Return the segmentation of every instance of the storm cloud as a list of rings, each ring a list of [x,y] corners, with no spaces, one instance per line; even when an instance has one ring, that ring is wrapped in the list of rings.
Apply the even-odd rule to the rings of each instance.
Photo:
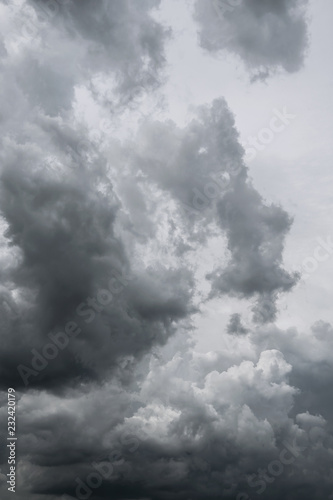
[[[51,0],[1,1],[0,79],[2,87],[0,173],[0,435],[4,444],[8,436],[7,388],[15,388],[17,426],[16,497],[20,500],[149,499],[153,500],[224,499],[250,500],[260,494],[262,499],[319,500],[332,498],[331,457],[333,453],[331,387],[333,372],[332,325],[318,304],[328,291],[319,289],[317,303],[305,306],[320,310],[317,319],[303,327],[292,312],[292,297],[305,288],[301,273],[292,270],[292,242],[298,241],[293,215],[278,201],[282,191],[262,193],[252,176],[242,144],[239,118],[222,95],[202,94],[185,118],[165,107],[156,109],[148,117],[144,108],[151,95],[160,102],[174,99],[165,81],[173,82],[174,45],[180,33],[165,21],[176,6],[163,0]],[[233,53],[243,61],[254,83],[282,69],[293,74],[305,63],[309,34],[305,1],[195,2],[186,6],[191,24],[184,26],[184,33],[199,31],[199,44],[190,50]],[[13,497],[7,486],[8,450],[4,445],[0,453],[0,489],[3,500]],[[333,252],[329,237],[315,254],[323,265]],[[261,160],[268,172],[280,167],[279,158],[268,151]],[[188,48],[186,64],[191,65],[191,54]]]

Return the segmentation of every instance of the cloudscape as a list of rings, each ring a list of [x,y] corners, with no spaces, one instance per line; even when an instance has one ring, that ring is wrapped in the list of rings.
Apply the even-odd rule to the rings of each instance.
[[[0,80],[1,84],[0,251],[0,498],[23,500],[325,500],[333,499],[333,406],[330,399],[333,380],[333,320],[331,302],[333,264],[331,136],[333,74],[330,66],[333,5],[327,0],[0,0]]]

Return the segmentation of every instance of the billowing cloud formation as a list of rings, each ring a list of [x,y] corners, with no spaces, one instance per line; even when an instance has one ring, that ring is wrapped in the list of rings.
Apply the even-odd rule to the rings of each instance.
[[[75,498],[84,498],[89,490],[92,498],[157,498],[213,498],[218,494],[224,498],[251,498],[256,494],[277,500],[287,493],[294,499],[329,498],[331,483],[329,458],[333,449],[333,441],[325,407],[326,394],[317,395],[316,408],[320,402],[324,412],[301,408],[309,399],[294,385],[298,371],[312,362],[324,363],[332,370],[332,358],[329,339],[320,335],[314,338],[310,333],[284,331],[254,330],[249,337],[229,338],[227,352],[198,353],[180,339],[164,348],[136,373],[138,382],[128,387],[126,392],[117,384],[109,383],[93,390],[88,385],[82,395],[70,390],[61,396],[35,392],[20,397],[21,425],[21,482],[30,486],[25,492],[29,500],[29,492],[54,494],[57,499],[64,493]],[[299,338],[303,338],[303,349],[296,354]],[[313,326],[321,333],[327,329],[323,324]],[[274,348],[275,343],[281,350]]]
[[[258,302],[254,310],[254,318],[257,323],[272,321],[276,314],[275,302],[278,293],[290,290],[297,280],[298,276],[287,272],[283,267],[282,257],[285,237],[291,225],[291,220],[287,213],[279,206],[266,203],[253,186],[247,174],[247,170],[243,162],[243,151],[239,143],[232,115],[223,99],[213,101],[211,106],[204,107],[198,110],[198,115],[183,131],[174,125],[161,123],[147,125],[141,132],[138,139],[140,146],[133,156],[134,172],[140,168],[150,183],[153,182],[177,202],[178,215],[172,214],[175,221],[182,229],[183,238],[188,234],[187,248],[182,239],[182,249],[189,249],[191,241],[203,242],[208,230],[212,230],[212,225],[217,226],[220,232],[227,237],[227,248],[230,254],[229,260],[224,266],[220,266],[207,276],[212,281],[212,294],[226,294],[243,298],[258,297]],[[225,249],[221,247],[221,262]]]
[[[136,357],[154,342],[164,342],[173,330],[172,321],[187,317],[191,295],[191,275],[184,270],[177,272],[162,266],[146,274],[144,268],[133,271],[120,238],[116,236],[114,228],[117,212],[117,204],[111,187],[105,184],[106,176],[83,168],[76,174],[65,171],[66,179],[57,179],[48,171],[35,173],[30,169],[40,161],[43,152],[34,145],[26,145],[6,150],[5,168],[1,180],[1,210],[7,224],[6,237],[15,250],[16,259],[3,275],[11,300],[7,302],[6,295],[2,305],[2,315],[8,322],[1,354],[2,383],[11,385],[19,382],[16,366],[20,363],[19,371],[25,383],[35,381],[37,373],[56,384],[56,378],[73,378],[81,372],[81,366],[73,364],[73,352],[76,348],[84,357],[84,351],[93,352],[98,360],[98,371],[111,368],[119,356],[130,355]],[[40,354],[49,360],[43,370]],[[103,193],[98,182],[104,182]]]
[[[147,121],[133,141],[118,142],[101,131],[96,139],[82,117],[89,103],[92,123],[102,104],[110,120],[134,97],[157,86],[163,61],[163,43],[168,33],[150,15],[160,1],[33,1],[0,3],[4,42],[0,44],[1,84],[7,98],[2,110],[0,201],[1,219],[0,320],[1,336],[0,359],[0,434],[3,442],[7,441],[7,387],[15,385],[18,423],[17,499],[22,500],[51,500],[121,498],[161,500],[227,498],[248,500],[258,493],[264,499],[319,500],[331,497],[332,413],[329,402],[332,373],[331,324],[318,321],[310,332],[284,331],[268,323],[275,318],[277,296],[291,289],[298,277],[284,269],[282,248],[292,220],[280,206],[265,202],[250,181],[231,112],[222,98],[198,109],[195,118],[183,129],[170,122]],[[222,295],[244,300],[255,300],[253,324],[243,326],[240,314],[232,314],[225,330],[220,331],[221,351],[198,353],[190,336],[192,314],[203,304]],[[0,498],[11,498],[6,485],[7,449],[0,452]],[[285,17],[291,15],[288,5],[275,2],[282,35]],[[268,17],[255,2],[248,2],[239,15],[247,14]],[[215,247],[216,260],[198,270],[207,247]],[[279,48],[271,62],[289,70]],[[268,16],[269,41],[275,40],[275,17]],[[250,60],[250,68],[269,64]],[[90,96],[83,105],[80,92]]]
[[[255,78],[265,78],[273,71],[282,68],[288,72],[295,72],[302,66],[307,46],[307,25],[305,13],[306,0],[209,0],[211,1],[197,0],[195,6],[195,17],[200,27],[200,43],[207,50],[211,52],[226,50],[240,57]]]
[[[122,202],[114,191],[112,177],[102,144],[92,141],[89,132],[79,119],[77,93],[80,87],[87,86],[98,101],[104,97],[96,82],[98,76],[107,86],[113,79],[115,83],[113,91],[121,105],[132,99],[133,95],[156,86],[164,59],[162,46],[167,32],[150,16],[150,12],[160,1],[128,2],[33,2],[3,4],[2,10],[12,30],[6,34],[2,62],[2,80],[9,99],[17,104],[16,108],[5,106],[3,112],[1,191],[1,212],[4,231],[2,259],[4,264],[1,276],[1,320],[4,327],[1,354],[1,383],[6,386],[13,385],[47,384],[55,387],[64,382],[100,377],[119,368],[119,362],[131,366],[152,344],[165,342],[174,331],[176,322],[186,318],[191,313],[192,275],[183,265],[181,269],[161,264],[147,272],[147,264],[142,260],[134,263],[131,248],[136,242],[125,237],[120,212]]]
[[[254,319],[258,322],[264,322],[271,321],[275,318],[276,310],[274,303],[278,292],[290,290],[297,280],[296,273],[290,274],[281,267],[284,239],[291,225],[291,221],[287,213],[279,206],[265,204],[257,191],[247,182],[242,179],[233,191],[228,192],[218,206],[218,214],[221,225],[227,229],[228,239],[228,247],[231,252],[232,257],[227,268],[218,276],[213,276],[213,288],[223,293],[233,293],[239,296],[249,297],[255,294],[259,294],[259,302],[254,310]]]

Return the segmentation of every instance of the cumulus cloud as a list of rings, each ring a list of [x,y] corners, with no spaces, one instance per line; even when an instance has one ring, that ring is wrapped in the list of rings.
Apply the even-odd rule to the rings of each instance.
[[[323,321],[317,321],[308,332],[304,333],[292,328],[286,331],[279,329],[272,325],[264,330],[261,328],[254,333],[253,341],[262,348],[275,348],[283,351],[287,360],[293,365],[293,371],[291,377],[291,382],[301,389],[301,396],[296,399],[296,406],[299,412],[309,411],[316,412],[316,411],[325,416],[329,425],[331,431],[332,412],[328,394],[332,372],[332,364],[331,347],[333,339],[332,334],[332,325]]]
[[[204,499],[220,497],[247,500],[260,491],[263,499],[328,499],[331,491],[332,413],[329,402],[332,373],[332,325],[318,320],[309,333],[279,329],[271,323],[277,314],[278,294],[290,291],[299,277],[285,269],[283,260],[284,242],[293,221],[283,208],[264,200],[250,181],[233,116],[223,98],[197,109],[192,120],[183,128],[170,121],[146,120],[132,140],[118,141],[102,129],[92,138],[94,115],[106,114],[111,122],[126,107],[136,106],[136,97],[159,87],[164,61],[164,45],[169,33],[153,16],[160,0],[120,1],[31,0],[0,3],[3,42],[0,46],[1,83],[6,96],[1,117],[0,225],[1,229],[0,272],[0,436],[7,441],[7,387],[16,388],[19,446],[17,468],[18,500],[65,500],[80,498]],[[252,0],[227,14],[224,20],[228,43],[209,45],[204,35],[214,15],[198,0],[197,13],[202,24],[202,43],[212,50],[225,48],[240,55],[252,71],[270,71],[279,65],[292,72],[302,64],[307,30],[299,2],[258,3]],[[209,301],[228,296],[252,306],[253,320],[244,324],[241,315],[235,312],[220,333],[221,350],[199,353],[191,336],[194,318]],[[10,498],[5,482],[6,450],[0,450],[0,497]],[[216,258],[202,266],[204,253],[214,246]],[[283,44],[290,43],[288,55]],[[197,326],[199,335],[207,334]]]
[[[156,87],[159,81],[159,72],[164,62],[163,47],[167,32],[150,14],[160,1],[145,1],[139,6],[134,2],[70,2],[47,2],[32,1],[27,3],[4,3],[3,10],[12,30],[6,33],[2,61],[2,79],[9,98],[17,103],[17,110],[5,106],[3,116],[1,191],[1,213],[4,226],[3,255],[5,265],[2,274],[2,321],[5,326],[1,356],[2,385],[45,383],[56,386],[63,381],[100,377],[118,367],[120,361],[131,364],[155,343],[164,343],[174,330],[176,322],[187,318],[191,312],[192,276],[188,270],[164,265],[146,272],[148,265],[142,261],[134,262],[130,244],[122,232],[122,201],[114,190],[112,176],[101,141],[93,141],[77,110],[77,92],[82,86],[90,90],[97,104],[105,101],[100,82],[107,85],[114,81],[113,95],[118,96],[118,106],[128,102],[134,95]],[[116,107],[110,106],[111,120]]]
[[[164,498],[167,490],[169,497],[182,498],[190,495],[198,499],[216,496],[216,491],[226,498],[243,494],[250,497],[260,490],[263,498],[277,498],[288,491],[296,500],[302,492],[306,499],[328,493],[330,485],[329,472],[329,459],[333,444],[327,420],[316,412],[298,410],[297,401],[305,396],[292,382],[294,368],[291,364],[290,349],[281,350],[260,346],[255,340],[258,332],[254,332],[251,340],[247,338],[248,352],[236,358],[244,338],[240,337],[234,344],[230,343],[228,352],[199,353],[194,350],[184,350],[186,344],[182,338],[159,350],[159,357],[150,356],[150,362],[142,365],[140,384],[133,384],[125,393],[117,383],[107,384],[93,390],[91,386],[86,386],[83,395],[71,390],[60,396],[37,392],[20,396],[21,424],[21,470],[23,485],[29,478],[30,492],[60,495],[65,493],[74,497],[86,487],[88,475],[97,470],[93,465],[103,467],[107,474],[100,487],[90,489],[97,499],[117,494],[121,499],[139,494],[145,498]],[[280,331],[278,344],[289,343],[290,333]],[[303,493],[300,484],[308,483],[308,491]],[[298,362],[307,361],[302,352]],[[325,357],[323,348],[320,360]],[[318,488],[318,476],[322,479]]]
[[[230,257],[226,264],[219,266],[207,275],[212,284],[211,296],[223,294],[245,298],[257,297],[257,303],[254,309],[254,320],[259,323],[273,321],[276,315],[275,303],[278,293],[290,290],[296,284],[298,277],[297,273],[290,273],[283,268],[283,255],[284,241],[292,222],[291,218],[280,206],[267,203],[253,186],[248,176],[243,157],[244,152],[238,141],[238,134],[235,128],[233,116],[223,99],[217,99],[210,105],[199,109],[196,116],[183,130],[170,123],[147,124],[139,133],[138,142],[139,146],[132,155],[133,172],[140,168],[148,183],[153,183],[177,203],[177,213],[169,214],[181,229],[183,237],[181,243],[184,250],[184,239],[187,233],[187,249],[191,249],[191,242],[201,243],[218,228],[221,234],[227,238],[227,247]],[[225,260],[222,254],[225,254],[221,247],[221,261]]]
[[[208,2],[204,0],[197,0],[195,6],[195,18],[200,27],[199,36],[200,42],[203,48],[212,53],[224,50],[236,55],[243,61],[253,78],[265,79],[270,74],[280,68],[290,73],[297,71],[302,67],[307,47],[308,37],[308,30],[306,16],[307,0],[245,0],[212,0]]]
[[[184,269],[179,272],[162,266],[145,274],[144,268],[135,275],[121,239],[115,233],[114,226],[117,215],[117,205],[111,186],[104,185],[104,194],[99,190],[96,173],[87,171],[59,180],[47,175],[30,173],[29,167],[40,159],[33,147],[24,146],[7,155],[8,164],[2,174],[1,197],[1,209],[7,224],[6,238],[17,254],[17,259],[7,271],[6,282],[12,296],[16,294],[17,300],[3,301],[3,316],[9,320],[1,355],[3,384],[20,383],[16,366],[21,363],[21,376],[26,367],[32,368],[32,349],[46,353],[45,345],[51,338],[60,340],[67,328],[76,334],[68,349],[64,349],[41,373],[41,379],[46,378],[55,383],[57,378],[76,377],[81,371],[81,366],[73,364],[73,351],[77,348],[82,356],[86,349],[99,359],[98,370],[112,368],[118,356],[131,355],[136,357],[154,342],[164,342],[173,331],[173,322],[187,317],[190,312],[191,290],[191,274]],[[37,378],[31,375],[29,382]]]

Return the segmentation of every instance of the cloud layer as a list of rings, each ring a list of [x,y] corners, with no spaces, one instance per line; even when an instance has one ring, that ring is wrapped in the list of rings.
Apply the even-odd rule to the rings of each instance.
[[[330,396],[332,373],[332,325],[319,320],[307,332],[276,327],[279,295],[290,292],[300,276],[287,270],[282,254],[293,219],[280,205],[264,200],[251,181],[232,113],[223,97],[192,110],[192,119],[183,128],[171,120],[148,119],[121,140],[115,136],[119,117],[136,108],[140,99],[160,87],[165,63],[165,45],[171,31],[156,20],[154,12],[161,1],[30,0],[1,2],[0,80],[6,96],[1,113],[0,221],[1,225],[0,316],[1,339],[0,358],[0,434],[4,443],[7,437],[7,387],[15,386],[18,417],[17,499],[21,500],[118,499],[225,499],[249,500],[260,493],[262,499],[319,500],[332,497],[331,457],[333,449]],[[235,2],[221,17],[221,4],[195,1],[202,46],[213,52],[223,49],[240,56],[252,75],[263,76],[281,67],[290,73],[302,67],[308,33],[302,1]],[[196,348],[195,337],[208,335],[197,320],[205,315],[207,303],[227,317],[226,327],[220,331],[220,349],[203,353]],[[6,483],[7,449],[1,449],[0,498],[11,499]],[[228,298],[253,315],[248,321],[225,305]],[[100,125],[107,116],[107,128]]]

